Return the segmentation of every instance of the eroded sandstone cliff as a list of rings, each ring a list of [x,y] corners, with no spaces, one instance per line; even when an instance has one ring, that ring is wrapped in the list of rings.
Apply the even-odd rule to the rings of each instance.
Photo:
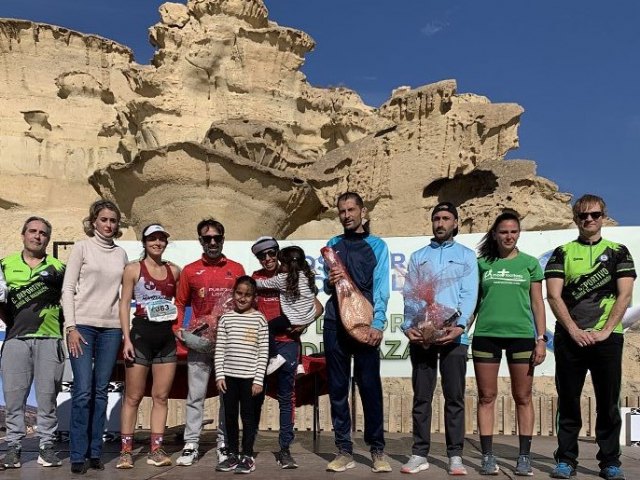
[[[214,215],[227,225],[230,239],[251,239],[264,234],[297,238],[322,237],[336,230],[334,204],[337,194],[347,189],[359,191],[366,200],[377,233],[384,235],[420,235],[426,230],[425,213],[439,201],[447,198],[460,206],[463,232],[485,231],[497,210],[507,206],[518,209],[527,229],[562,228],[570,225],[569,195],[559,193],[556,185],[536,175],[533,161],[503,160],[508,151],[518,147],[518,126],[523,109],[515,104],[494,104],[484,97],[457,93],[454,79],[415,88],[400,87],[378,109],[364,104],[356,92],[343,88],[316,88],[308,83],[300,68],[315,42],[306,33],[269,21],[267,8],[261,0],[190,0],[185,4],[167,3],[160,7],[160,22],[150,29],[150,40],[157,49],[151,65],[136,65],[128,48],[101,37],[22,20],[0,20],[0,176],[3,187],[0,193],[0,255],[18,246],[17,230],[26,215],[41,214],[53,220],[56,239],[72,240],[82,237],[80,221],[89,203],[99,195],[114,199],[123,210],[130,239],[147,222],[159,219],[171,229],[174,238],[192,238],[193,224],[204,215]],[[240,225],[238,210],[249,213]]]

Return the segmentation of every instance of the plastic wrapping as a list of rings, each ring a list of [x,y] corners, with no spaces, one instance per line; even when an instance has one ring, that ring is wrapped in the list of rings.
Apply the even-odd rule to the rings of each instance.
[[[346,268],[337,254],[331,247],[322,247],[321,252],[326,266],[331,269],[336,267],[340,269],[344,272],[344,277],[337,282],[334,286],[337,296],[341,319],[346,331],[355,339],[362,343],[366,343],[369,337],[370,329],[373,319],[373,308],[371,304],[364,296],[355,284],[348,274]]]
[[[414,301],[421,304],[426,303],[423,315],[422,313],[413,319],[410,327],[419,331],[423,338],[423,345],[427,347],[435,342],[446,334],[446,328],[455,325],[461,313],[455,308],[443,305],[436,301],[437,293],[455,280],[446,276],[444,271],[435,274],[428,269],[423,269],[419,278],[412,278],[410,283],[404,294],[406,301]]]
[[[233,293],[232,289],[226,289],[221,295],[217,296],[217,301],[213,306],[210,313],[191,320],[188,326],[184,331],[190,335],[183,336],[187,347],[203,353],[212,353],[215,348],[215,343],[217,338],[218,324],[220,317],[234,308]],[[190,338],[192,335],[198,339]]]

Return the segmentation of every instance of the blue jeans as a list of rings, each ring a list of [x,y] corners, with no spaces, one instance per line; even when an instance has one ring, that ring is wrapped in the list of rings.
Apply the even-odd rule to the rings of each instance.
[[[275,353],[283,356],[286,361],[273,375],[277,377],[277,399],[279,403],[279,419],[280,423],[279,436],[279,444],[281,449],[289,449],[294,437],[295,403],[296,403],[295,390],[295,378],[299,361],[300,348],[298,342],[281,342],[276,342]],[[255,414],[255,421],[256,429],[260,422],[262,408],[265,396],[264,389],[262,393],[254,398]],[[267,384],[265,380],[265,389]]]
[[[277,399],[279,403],[279,409],[280,413],[279,418],[280,423],[279,442],[281,449],[289,449],[290,445],[294,439],[295,394],[295,376],[297,371],[299,352],[299,342],[276,342],[276,351],[285,358],[286,362],[276,371],[277,379]]]
[[[118,328],[101,328],[84,325],[78,325],[77,330],[88,344],[83,346],[83,354],[77,358],[71,357],[70,361],[74,377],[72,393],[71,423],[70,430],[70,463],[76,463],[84,462],[86,458],[100,458],[103,444],[103,436],[108,398],[108,387],[112,372],[122,340],[122,331]]]

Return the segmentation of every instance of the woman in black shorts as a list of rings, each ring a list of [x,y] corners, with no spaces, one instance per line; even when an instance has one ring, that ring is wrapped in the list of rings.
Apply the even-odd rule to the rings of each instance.
[[[492,440],[497,389],[497,378],[503,350],[505,350],[511,379],[512,393],[516,406],[520,448],[515,471],[516,475],[528,476],[533,474],[529,456],[534,423],[534,411],[532,401],[533,368],[543,362],[546,354],[546,328],[542,289],[543,273],[537,259],[518,250],[517,243],[520,233],[520,221],[515,211],[506,211],[498,216],[478,247],[480,284],[478,305],[472,344],[472,351],[478,391],[478,424],[483,458],[480,473],[484,475],[496,475],[499,469],[492,451]]]
[[[123,354],[126,366],[125,391],[121,415],[121,432],[122,446],[117,468],[132,468],[133,433],[139,405],[144,395],[148,373],[152,370],[151,446],[147,459],[148,465],[167,466],[172,464],[170,457],[162,449],[163,437],[167,416],[167,403],[176,368],[176,342],[172,327],[177,317],[177,311],[173,302],[181,270],[177,266],[163,261],[162,256],[168,243],[169,234],[160,224],[152,224],[143,229],[142,240],[144,251],[143,258],[139,261],[128,264],[124,270],[120,304],[120,318],[124,339]],[[135,314],[130,328],[131,299],[135,300]]]

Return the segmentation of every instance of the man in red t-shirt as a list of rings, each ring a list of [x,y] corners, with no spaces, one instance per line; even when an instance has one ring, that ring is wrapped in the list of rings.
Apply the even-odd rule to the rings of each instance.
[[[185,307],[190,305],[192,310],[191,319],[196,319],[211,313],[214,307],[220,300],[224,300],[233,288],[237,278],[245,274],[244,268],[238,263],[226,258],[222,253],[224,241],[224,226],[216,220],[210,218],[201,221],[197,227],[198,236],[204,252],[200,259],[184,267],[181,274],[176,295],[176,304],[178,311],[177,325],[181,327],[184,320]],[[188,395],[186,400],[184,446],[181,456],[176,461],[177,465],[188,466],[197,461],[199,441],[204,413],[204,404],[210,375],[213,368],[213,355],[189,349],[187,358],[188,378]],[[225,441],[223,420],[224,412],[220,401],[219,420],[218,451],[218,461],[222,461],[227,457],[224,453]],[[181,334],[178,330],[178,337],[181,338]]]
[[[277,379],[277,395],[280,413],[280,424],[279,437],[280,451],[277,455],[277,463],[284,469],[292,469],[298,466],[290,452],[290,445],[293,441],[294,437],[295,403],[295,379],[300,354],[299,347],[299,332],[279,334],[275,336],[275,353],[283,357],[284,361],[281,367],[274,372]],[[252,273],[252,278],[257,279],[270,278],[277,274],[279,265],[277,257],[279,246],[277,241],[271,237],[260,237],[252,247],[252,251],[259,261],[262,268]],[[265,316],[268,322],[282,315],[278,290],[270,289],[258,289],[257,307]],[[256,424],[259,422],[263,396],[256,403]]]

